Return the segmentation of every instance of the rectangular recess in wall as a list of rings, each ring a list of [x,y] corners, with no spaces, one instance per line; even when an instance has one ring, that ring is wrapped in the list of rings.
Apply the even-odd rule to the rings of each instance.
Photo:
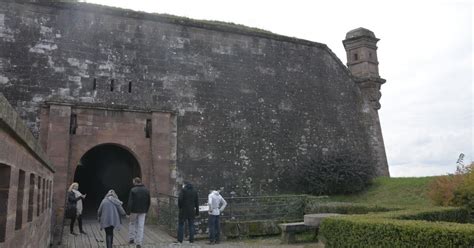
[[[49,200],[49,180],[46,180],[46,184],[45,197],[46,198],[45,201],[45,209],[47,209],[50,207],[48,206]]]
[[[49,207],[52,208],[53,194],[54,196],[53,186],[53,182],[54,181],[50,180],[50,198]]]
[[[4,242],[6,237],[6,231],[8,211],[8,203],[10,186],[11,168],[12,167],[2,164],[0,164],[0,242]]]
[[[51,208],[52,196],[52,182],[50,179],[48,185],[48,203],[47,205],[48,209]]]
[[[46,201],[46,186],[45,182],[46,184],[46,180],[44,177],[42,180],[42,205],[41,212],[43,213],[45,209]]]
[[[40,202],[41,204],[40,197],[41,182],[41,178],[42,177],[38,176],[37,191],[36,189],[37,195],[37,201],[36,216],[39,216],[40,214],[40,209],[41,205]]]
[[[17,204],[16,213],[15,226],[15,230],[17,230],[21,229],[23,220],[23,207],[24,197],[25,177],[25,171],[21,170],[19,170],[19,176],[17,194]]]
[[[152,127],[151,119],[146,119],[145,130],[145,136],[146,138],[150,138],[151,137]]]
[[[35,180],[35,176],[34,174],[30,174],[30,182],[28,190],[29,191],[28,204],[28,212],[27,221],[30,222],[31,222],[33,218],[34,202],[34,196]]]
[[[73,135],[77,134],[76,133],[77,127],[77,114],[73,113],[72,113],[70,117],[70,131],[69,133]]]

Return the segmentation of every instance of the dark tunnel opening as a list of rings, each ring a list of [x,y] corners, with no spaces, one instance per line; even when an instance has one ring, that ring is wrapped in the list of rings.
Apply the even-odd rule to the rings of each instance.
[[[141,174],[138,162],[132,154],[127,150],[116,145],[107,144],[96,146],[84,154],[75,172],[74,181],[79,183],[79,191],[83,194],[88,194],[83,201],[83,214],[84,218],[96,218],[97,210],[106,193],[111,189],[115,190],[125,209],[127,205],[129,191],[133,185],[132,180],[135,177],[140,177]]]

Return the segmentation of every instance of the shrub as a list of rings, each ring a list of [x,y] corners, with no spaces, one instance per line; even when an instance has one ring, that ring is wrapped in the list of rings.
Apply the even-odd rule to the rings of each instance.
[[[461,175],[456,174],[454,175],[450,175],[437,177],[431,182],[429,186],[429,190],[428,194],[434,205],[439,206],[447,206],[451,205],[454,198],[454,192],[457,187],[461,184],[463,179]]]
[[[437,209],[418,211],[409,211],[405,214],[396,214],[394,218],[404,220],[422,220],[434,222],[440,222],[440,221],[444,222],[467,223],[469,220],[469,214],[467,210],[462,208],[444,208],[441,210]]]
[[[322,222],[320,230],[322,236],[325,242],[326,247],[470,247],[474,246],[474,225],[444,222],[439,222],[419,221],[425,217],[432,220],[446,219],[455,220],[465,215],[465,210],[449,208],[447,209],[415,210],[391,212],[380,214],[355,215],[349,216],[334,217],[326,219]]]
[[[474,163],[469,164],[471,165],[458,167],[456,173],[452,175],[438,177],[433,180],[429,187],[430,189],[428,194],[430,198],[435,205],[444,206],[461,206],[466,207],[470,209],[474,209]]]
[[[306,201],[305,212],[306,214],[317,213],[328,213],[351,214],[366,214],[370,212],[384,212],[394,210],[399,210],[396,208],[390,208],[374,205],[359,204],[355,203],[341,202],[320,202],[312,200],[310,196]]]
[[[464,168],[463,179],[461,184],[456,187],[453,194],[454,196],[452,201],[454,206],[460,206],[468,208],[472,213],[474,210],[474,163],[471,163],[470,165]]]
[[[362,191],[370,184],[375,172],[373,164],[368,160],[357,154],[348,152],[343,154],[321,155],[313,157],[309,162],[298,165],[294,173],[294,177],[296,180],[296,187],[298,191],[314,195],[331,194],[348,194]]]

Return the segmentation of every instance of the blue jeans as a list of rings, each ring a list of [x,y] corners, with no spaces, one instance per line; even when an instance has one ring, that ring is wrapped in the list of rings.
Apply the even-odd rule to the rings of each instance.
[[[220,239],[220,230],[219,215],[209,215],[209,238],[210,242],[218,242]]]
[[[194,218],[179,218],[178,223],[178,238],[177,236],[178,242],[182,242],[183,241],[184,231],[184,225],[186,221],[188,224],[189,236],[189,240],[190,242],[194,242]]]

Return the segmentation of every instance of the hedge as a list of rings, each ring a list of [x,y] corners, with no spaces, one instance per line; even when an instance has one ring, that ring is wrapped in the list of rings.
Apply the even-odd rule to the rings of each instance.
[[[424,216],[429,220],[449,220],[453,221],[464,216],[465,210],[452,208],[442,209],[416,210],[410,210],[362,215],[352,215],[328,218],[322,222],[320,232],[327,247],[474,247],[474,225],[448,222],[436,222],[421,220]]]
[[[317,213],[328,213],[351,214],[366,214],[372,212],[384,212],[396,210],[399,210],[399,208],[389,208],[381,206],[351,203],[343,202],[324,202],[312,201],[310,199],[306,201],[305,212],[306,214]]]
[[[402,212],[402,214],[397,214],[396,219],[405,220],[421,220],[435,222],[447,222],[464,223],[468,223],[470,218],[469,213],[467,209],[459,208],[443,208],[441,209],[433,209],[420,211],[410,212],[406,214]]]

